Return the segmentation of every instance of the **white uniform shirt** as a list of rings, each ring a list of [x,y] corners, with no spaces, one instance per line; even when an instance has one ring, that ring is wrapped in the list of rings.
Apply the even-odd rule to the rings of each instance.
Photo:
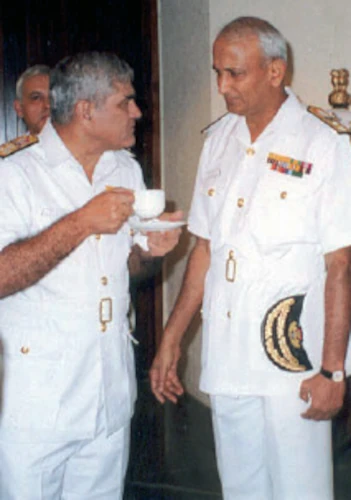
[[[0,431],[0,436],[13,438],[51,441],[90,438],[94,435],[96,415],[101,395],[104,399],[107,435],[114,432],[127,423],[131,416],[136,395],[133,356],[126,314],[129,306],[127,258],[134,243],[129,227],[126,223],[115,235],[92,235],[36,284],[0,301],[0,332],[4,353],[4,381]],[[132,189],[144,188],[140,167],[127,151],[107,152],[101,157],[95,169],[92,184],[88,180],[83,169],[66,148],[49,122],[40,135],[40,142],[2,163],[0,170],[0,250],[11,243],[37,234],[65,215],[79,208],[105,189],[106,185],[121,186]]]
[[[200,163],[189,220],[189,230],[196,235],[210,240],[211,262],[206,281],[203,305],[203,340],[201,389],[212,394],[271,394],[285,392],[320,368],[323,337],[323,302],[325,273],[324,254],[351,244],[351,153],[348,138],[340,136],[309,113],[289,90],[289,96],[272,121],[252,145],[245,118],[229,114],[213,126],[205,143]],[[297,372],[285,371],[269,360],[262,341],[262,323],[269,309],[282,299],[300,294],[305,296],[300,322],[303,332],[303,346],[312,365],[312,371]],[[291,166],[302,165],[304,172],[301,177],[292,175]],[[235,281],[227,281],[234,276],[234,262],[236,266]],[[281,167],[290,163],[286,170]]]

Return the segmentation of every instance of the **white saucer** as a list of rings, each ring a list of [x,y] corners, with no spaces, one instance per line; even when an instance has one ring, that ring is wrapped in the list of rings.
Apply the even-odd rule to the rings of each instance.
[[[181,227],[188,223],[185,221],[170,221],[155,219],[143,221],[134,219],[129,221],[130,226],[135,230],[139,231],[150,232],[157,232],[166,231]]]

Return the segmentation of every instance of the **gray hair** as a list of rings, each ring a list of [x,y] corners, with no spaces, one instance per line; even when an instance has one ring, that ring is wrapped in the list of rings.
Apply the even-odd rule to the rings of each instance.
[[[50,67],[46,65],[42,64],[38,64],[28,68],[21,74],[17,80],[16,85],[16,99],[21,100],[22,100],[23,94],[23,86],[26,80],[32,77],[40,75],[48,75],[49,77],[50,71]]]
[[[222,37],[230,39],[238,37],[243,37],[249,35],[257,35],[263,54],[266,59],[281,59],[287,62],[288,56],[287,42],[278,30],[268,22],[262,19],[254,17],[240,17],[235,19],[222,28],[218,34],[217,39]]]
[[[119,83],[127,83],[132,82],[134,75],[132,68],[124,61],[112,53],[104,52],[86,52],[67,57],[60,61],[51,72],[50,77],[50,90],[51,112],[52,121],[59,124],[66,124],[71,121],[76,103],[81,100],[86,100],[94,103],[98,106],[102,105],[108,96],[115,92],[115,85]]]

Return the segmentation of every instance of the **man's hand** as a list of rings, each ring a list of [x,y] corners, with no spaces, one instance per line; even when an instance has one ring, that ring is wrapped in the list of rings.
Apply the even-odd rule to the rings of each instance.
[[[149,252],[150,256],[155,257],[161,257],[171,251],[177,245],[181,232],[180,228],[174,229],[162,232],[148,232],[148,242]],[[170,213],[164,212],[159,218],[160,220],[173,221],[178,221],[182,220],[183,216],[183,211],[176,211],[178,212]]]
[[[134,201],[133,191],[122,188],[114,188],[96,196],[82,207],[68,214],[40,233],[28,239],[13,243],[4,248],[0,253],[0,298],[10,295],[26,288],[36,283],[65,258],[88,237],[93,234],[110,233],[116,233],[132,213],[132,205]]]
[[[182,395],[184,391],[177,374],[177,364],[181,354],[179,346],[170,344],[163,340],[154,360],[149,373],[150,382],[152,391],[156,398],[163,404],[167,398],[174,403],[177,403],[177,398]]]
[[[97,195],[77,212],[89,229],[90,234],[112,234],[117,232],[133,213],[134,194],[132,190],[117,187],[108,190]]]
[[[341,382],[336,382],[329,380],[321,374],[317,374],[312,377],[303,381],[300,388],[300,398],[307,402],[311,402],[310,407],[301,415],[303,418],[315,420],[328,420],[334,417],[340,410],[343,404],[346,387],[345,381]]]
[[[163,404],[166,398],[176,403],[178,396],[182,395],[184,391],[177,375],[177,366],[180,355],[180,348],[181,340],[187,329],[194,315],[199,309],[203,299],[205,278],[210,262],[210,241],[201,238],[197,238],[196,243],[190,254],[181,290],[176,301],[174,308],[167,322],[165,330],[161,344],[149,373],[152,391],[158,400]]]

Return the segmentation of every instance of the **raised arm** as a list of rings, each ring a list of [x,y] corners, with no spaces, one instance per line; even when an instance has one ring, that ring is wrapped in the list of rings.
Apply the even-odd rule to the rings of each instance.
[[[351,316],[351,248],[347,247],[327,254],[325,258],[327,273],[325,289],[325,330],[322,363],[322,367],[329,372],[344,371],[344,365],[349,336]],[[339,411],[342,406],[345,393],[345,382],[335,382],[319,374],[302,382],[300,396],[306,401],[311,397],[311,407],[302,415],[306,418],[317,420],[326,420],[331,418]]]
[[[200,307],[203,298],[205,277],[210,264],[210,246],[209,241],[198,237],[196,243],[189,257],[186,271],[184,276],[183,283],[174,308],[166,325],[162,341],[155,358],[149,373],[152,391],[158,400],[163,403],[166,398],[174,402],[177,402],[177,397],[183,393],[183,389],[177,374],[177,365],[181,353],[180,346],[181,340],[193,317]]]
[[[10,295],[31,286],[43,277],[87,238],[90,234],[113,233],[117,231],[132,213],[133,191],[121,188],[117,188],[111,191],[102,193],[94,198],[81,208],[67,215],[40,233],[30,238],[9,244],[0,253],[0,298]]]

